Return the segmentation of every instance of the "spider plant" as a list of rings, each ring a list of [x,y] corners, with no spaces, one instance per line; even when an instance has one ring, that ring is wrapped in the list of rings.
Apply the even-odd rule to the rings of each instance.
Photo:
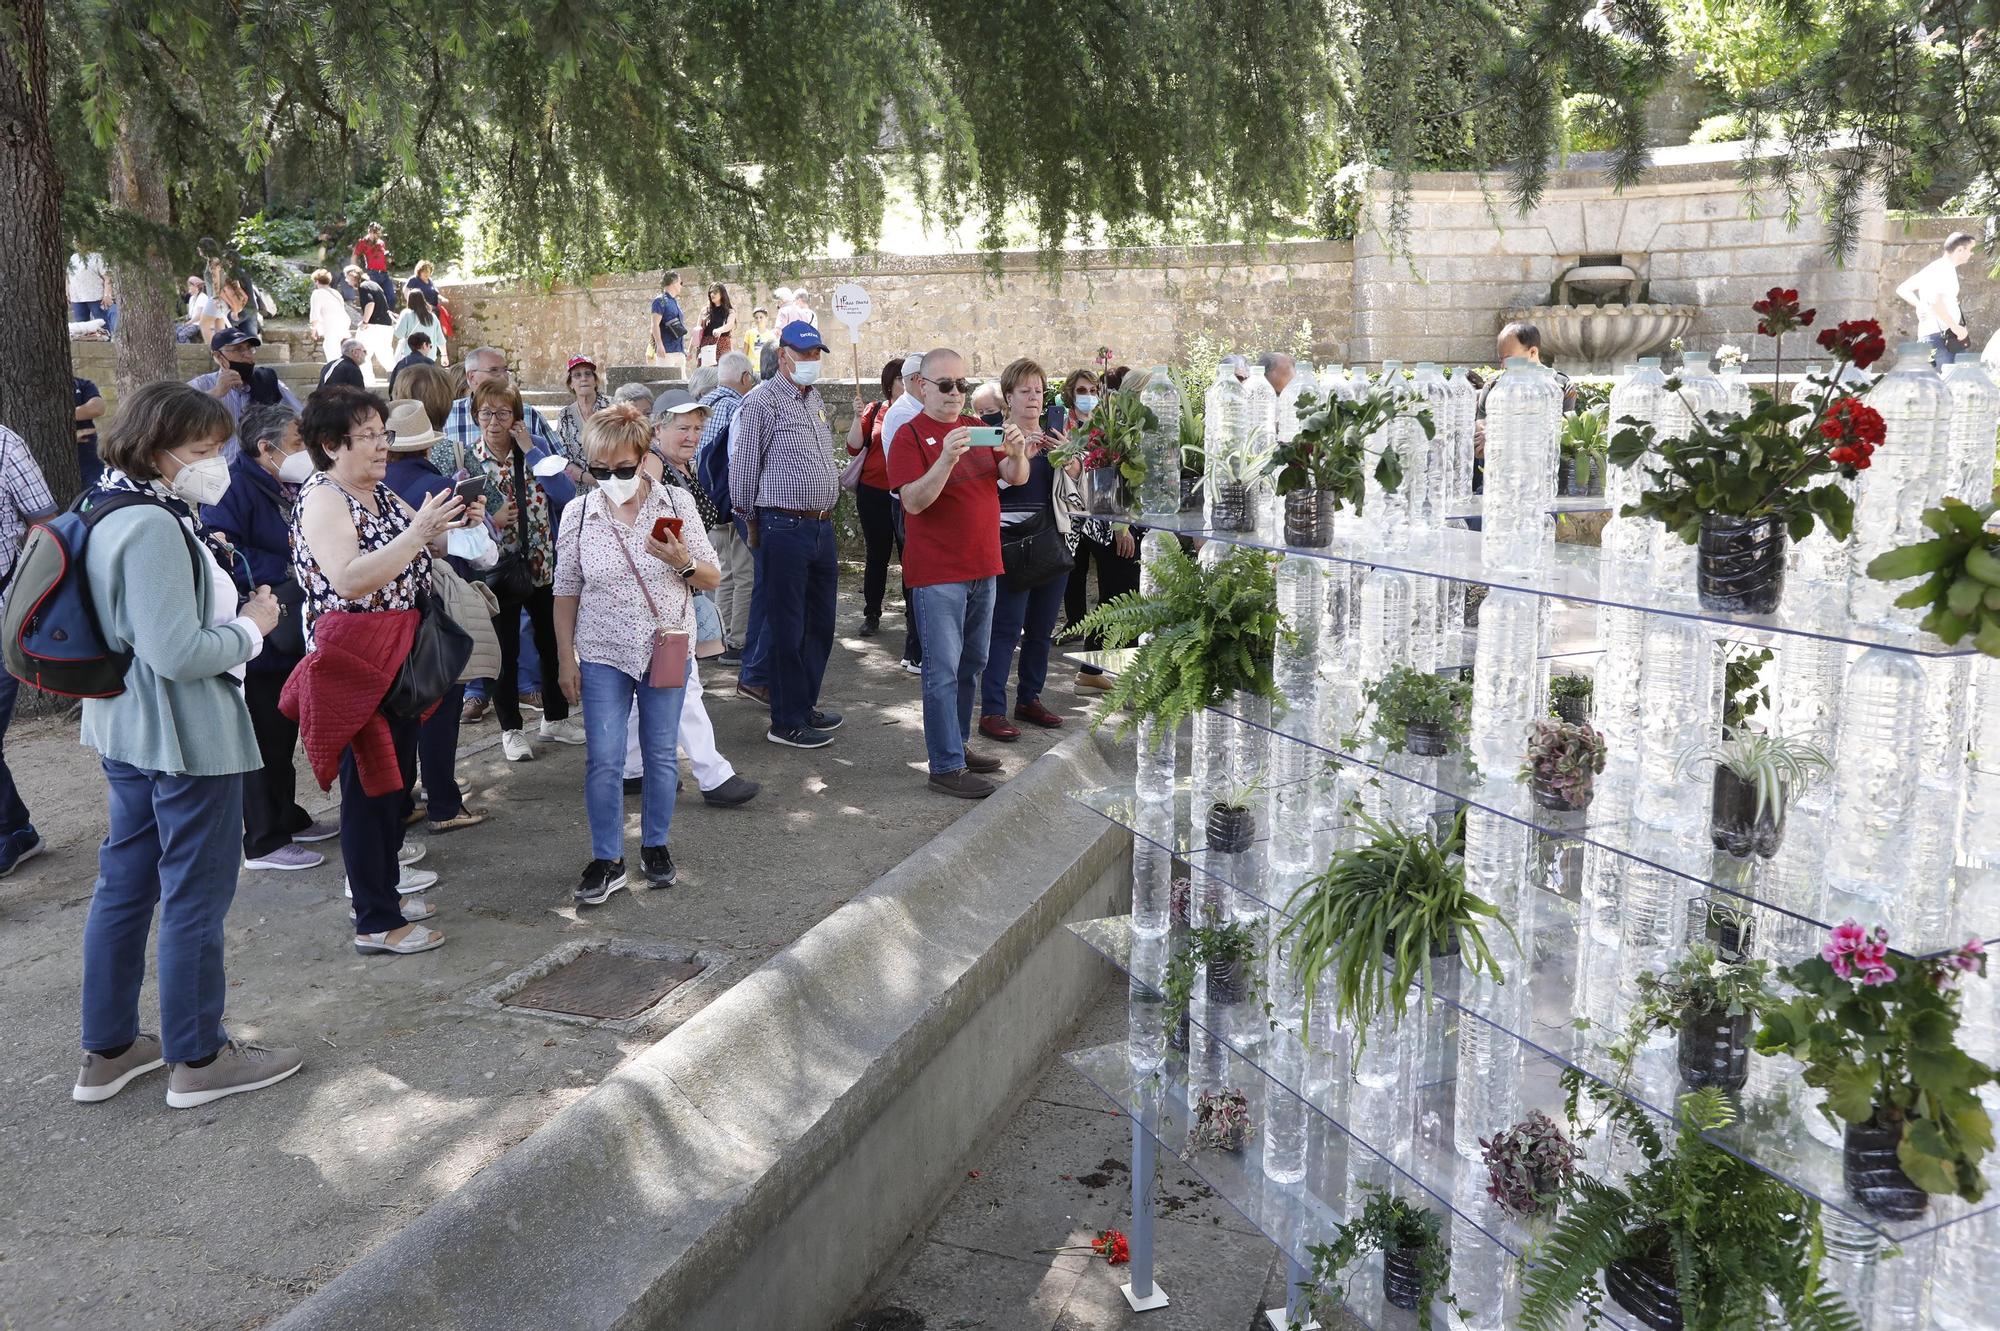
[[[1483,921],[1497,921],[1512,939],[1514,932],[1494,907],[1466,888],[1463,861],[1449,854],[1428,831],[1412,833],[1356,811],[1357,824],[1371,837],[1365,844],[1336,853],[1325,870],[1300,886],[1286,906],[1292,918],[1278,937],[1292,939],[1294,967],[1301,981],[1308,1015],[1323,981],[1332,982],[1335,1020],[1356,1031],[1356,1054],[1365,1044],[1367,1024],[1387,1011],[1400,1019],[1407,1007],[1408,990],[1426,971],[1431,957],[1463,953],[1467,970],[1502,984],[1503,975],[1482,933]]]
[[[1782,839],[1785,810],[1830,764],[1824,751],[1810,742],[1738,728],[1723,739],[1701,742],[1684,751],[1677,761],[1676,774],[1684,778],[1694,773],[1703,762],[1714,764],[1710,838],[1716,846],[1742,858],[1753,850],[1766,858],[1775,854]]]

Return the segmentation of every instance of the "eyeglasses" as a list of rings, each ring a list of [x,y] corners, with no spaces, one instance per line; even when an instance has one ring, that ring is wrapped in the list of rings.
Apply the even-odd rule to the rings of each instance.
[[[349,432],[346,438],[349,444],[367,447],[392,444],[396,437],[395,432],[386,430],[370,432]]]
[[[978,385],[978,381],[966,378],[956,379],[935,379],[929,381],[933,386],[945,393],[961,393],[970,394]]]
[[[476,420],[482,424],[508,423],[514,420],[514,412],[504,409],[487,409],[477,413]]]
[[[639,472],[641,465],[634,463],[611,467],[592,465],[585,469],[592,478],[601,481],[615,477],[621,480],[632,480]]]

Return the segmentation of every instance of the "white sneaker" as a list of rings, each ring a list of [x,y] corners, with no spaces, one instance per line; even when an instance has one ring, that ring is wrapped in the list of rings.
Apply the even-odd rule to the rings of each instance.
[[[920,664],[912,662],[906,658],[901,658],[898,663],[898,667],[904,672],[914,676],[921,676],[922,668]]]
[[[417,869],[405,866],[401,868],[397,888],[398,894],[406,896],[426,891],[436,886],[439,881],[439,875],[433,871]],[[352,899],[351,882],[344,877],[344,894],[348,899]]]
[[[536,755],[532,745],[527,736],[519,730],[503,731],[501,738],[504,757],[511,762],[522,762],[535,760]]]
[[[538,736],[543,740],[570,745],[586,745],[586,736],[580,721],[574,718],[566,718],[558,721],[542,720],[539,725]]]
[[[427,853],[427,847],[422,841],[412,841],[405,844],[397,854],[397,861],[400,866],[407,866],[412,865],[424,859]]]

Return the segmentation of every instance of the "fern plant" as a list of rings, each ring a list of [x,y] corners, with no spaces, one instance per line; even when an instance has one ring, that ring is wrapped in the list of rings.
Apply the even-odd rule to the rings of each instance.
[[[1126,593],[1098,607],[1076,626],[1078,634],[1098,636],[1108,650],[1137,644],[1137,652],[1113,684],[1097,723],[1124,708],[1116,734],[1124,738],[1143,716],[1156,720],[1155,743],[1173,734],[1183,719],[1238,692],[1277,699],[1272,654],[1283,625],[1277,608],[1274,563],[1268,552],[1240,546],[1206,569],[1172,540],[1158,541],[1150,564],[1158,590]]]
[[[1571,1069],[1563,1075],[1573,1122],[1584,1093],[1604,1108],[1603,1116],[1635,1145],[1646,1163],[1617,1186],[1580,1174],[1560,1220],[1532,1252],[1517,1322],[1518,1331],[1561,1331],[1574,1307],[1584,1307],[1586,1327],[1601,1324],[1599,1274],[1616,1261],[1672,1270],[1686,1331],[1860,1331],[1861,1323],[1835,1292],[1820,1283],[1822,1244],[1819,1204],[1702,1136],[1729,1125],[1735,1115],[1723,1091],[1712,1087],[1682,1097],[1670,1145],[1651,1112]]]

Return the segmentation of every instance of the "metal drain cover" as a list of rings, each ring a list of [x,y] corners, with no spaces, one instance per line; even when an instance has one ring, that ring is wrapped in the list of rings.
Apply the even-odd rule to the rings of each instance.
[[[502,1005],[604,1020],[631,1019],[655,1006],[670,992],[707,969],[701,961],[627,954],[598,947],[583,951],[573,959],[532,980],[501,1000]]]

